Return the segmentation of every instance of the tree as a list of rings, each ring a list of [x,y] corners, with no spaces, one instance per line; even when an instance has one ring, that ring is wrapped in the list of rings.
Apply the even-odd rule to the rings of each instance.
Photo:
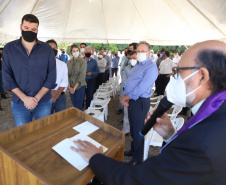
[[[117,50],[118,52],[118,46],[117,48],[116,44],[109,44],[109,49],[111,52],[112,53],[116,52]]]

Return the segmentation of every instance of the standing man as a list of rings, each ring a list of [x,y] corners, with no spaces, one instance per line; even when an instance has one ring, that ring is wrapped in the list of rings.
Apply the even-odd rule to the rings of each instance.
[[[120,57],[118,56],[118,52],[116,51],[112,60],[112,77],[114,77],[114,73],[116,78],[117,76],[118,68]]]
[[[164,95],[165,91],[165,89],[170,79],[170,77],[169,79],[171,72],[172,74],[172,68],[176,66],[176,65],[169,57],[170,53],[167,51],[166,50],[164,56],[163,54],[163,59],[159,67],[160,78],[159,81],[159,95]]]
[[[96,79],[96,89],[98,89],[100,84],[104,83],[105,77],[106,60],[107,59],[103,58],[103,53],[101,50],[98,55],[97,62],[98,67],[100,72],[97,76]]]
[[[39,22],[38,18],[31,14],[26,14],[22,19],[20,29],[22,33],[22,37],[5,45],[3,53],[3,77],[6,90],[11,90],[13,93],[11,105],[16,127],[32,121],[33,115],[35,119],[38,119],[47,116],[51,114],[51,108],[52,104],[51,97],[51,93],[50,89],[55,88],[56,76],[56,62],[53,50],[49,45],[38,40],[37,37]]]
[[[131,51],[129,54],[130,63],[131,64],[126,67],[125,68],[123,72],[121,85],[120,88],[121,91],[121,87],[124,94],[125,86],[126,82],[133,68],[137,63],[137,55],[136,51]],[[128,107],[124,107],[124,114],[123,123],[123,127],[122,131],[126,133],[124,134],[128,134],[130,131],[130,127],[128,115]]]
[[[56,58],[56,68],[57,72],[56,82],[57,86],[53,89],[51,90],[52,100],[52,106],[51,113],[58,112],[66,109],[66,97],[65,93],[67,89],[68,83],[68,71],[67,64],[60,60]],[[52,40],[45,41],[52,47],[55,57],[56,57],[58,52],[57,48],[58,49],[56,41],[52,39]]]
[[[105,74],[105,81],[106,83],[109,79],[110,74],[111,64],[112,60],[111,59],[108,55],[108,53],[107,48],[104,48],[103,53],[103,58],[106,59],[106,63]]]
[[[68,59],[68,55],[66,53],[65,49],[62,49],[62,53],[59,57],[59,61],[60,60],[66,63],[67,65]]]
[[[80,46],[80,52],[83,58],[84,56],[85,58],[85,47],[87,46],[86,43],[81,43]]]
[[[155,61],[154,51],[152,49],[150,52],[150,57],[153,62]]]
[[[84,58],[87,63],[87,67],[86,80],[87,86],[85,91],[86,97],[86,108],[87,110],[90,105],[90,103],[93,97],[93,95],[95,88],[95,78],[99,73],[99,69],[97,63],[97,61],[95,59],[91,58],[91,49],[90,47],[86,47],[85,50],[85,56]]]
[[[125,87],[124,96],[122,96],[120,100],[123,106],[128,107],[128,114],[129,118],[131,135],[133,139],[131,146],[131,151],[125,152],[125,155],[128,156],[132,155],[133,157],[131,164],[136,165],[143,161],[144,137],[139,134],[139,132],[143,126],[146,115],[150,108],[150,98],[152,90],[152,87],[158,75],[158,71],[156,66],[149,57],[151,48],[150,44],[142,40],[138,45],[137,50],[137,59],[139,63],[135,65],[128,78],[126,82]]]
[[[181,58],[178,53],[177,50],[175,53],[174,51],[174,56],[173,61],[177,66],[178,64],[181,59]]]

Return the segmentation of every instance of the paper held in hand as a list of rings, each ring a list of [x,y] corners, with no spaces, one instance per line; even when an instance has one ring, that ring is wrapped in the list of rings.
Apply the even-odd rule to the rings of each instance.
[[[102,145],[86,135],[85,135],[81,133],[71,138],[69,138],[65,139],[53,147],[51,148],[55,151],[60,155],[73,166],[79,170],[80,171],[84,169],[84,168],[88,166],[88,164],[78,153],[73,151],[70,147],[72,146],[76,148],[78,148],[76,144],[72,141],[80,139],[81,140],[90,142],[98,148]],[[109,149],[103,146],[103,149],[104,153]]]

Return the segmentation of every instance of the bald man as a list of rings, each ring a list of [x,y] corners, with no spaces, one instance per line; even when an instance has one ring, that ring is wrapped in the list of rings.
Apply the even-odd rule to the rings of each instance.
[[[89,164],[96,176],[105,184],[112,185],[130,184],[177,185],[226,185],[226,159],[225,161],[226,152],[225,141],[226,129],[226,44],[219,41],[206,41],[196,44],[191,47],[184,53],[178,66],[173,69],[174,73],[171,78],[166,90],[167,94],[167,99],[176,104],[191,107],[194,116],[190,118],[178,132],[174,130],[169,118],[166,113],[161,118],[157,118],[157,122],[153,128],[165,139],[165,143],[159,155],[154,157],[149,158],[141,164],[136,166],[131,166],[122,162],[118,162],[103,155],[102,148],[97,149],[89,143],[79,141],[75,142],[80,149],[71,148],[76,152],[80,153]],[[146,119],[150,119],[151,113]]]

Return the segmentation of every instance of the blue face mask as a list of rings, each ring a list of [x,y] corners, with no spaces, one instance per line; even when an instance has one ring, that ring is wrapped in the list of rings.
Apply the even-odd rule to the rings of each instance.
[[[160,57],[163,57],[164,55],[165,54],[160,54]]]

